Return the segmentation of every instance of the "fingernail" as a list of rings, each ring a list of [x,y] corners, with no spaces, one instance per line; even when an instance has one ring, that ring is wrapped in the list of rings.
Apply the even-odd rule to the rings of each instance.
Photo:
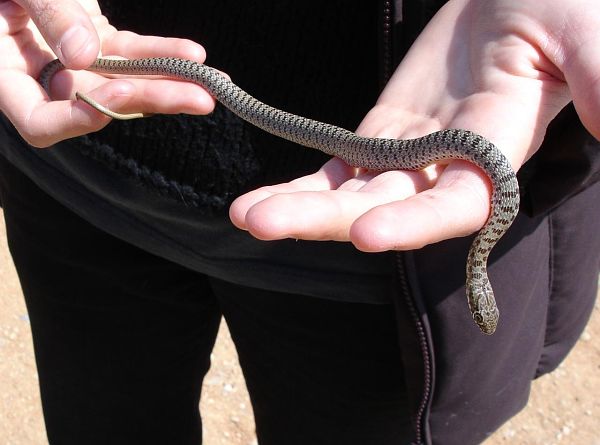
[[[80,55],[91,42],[91,34],[85,27],[78,25],[67,30],[63,35],[57,47],[57,54],[62,61],[65,62],[71,61]]]

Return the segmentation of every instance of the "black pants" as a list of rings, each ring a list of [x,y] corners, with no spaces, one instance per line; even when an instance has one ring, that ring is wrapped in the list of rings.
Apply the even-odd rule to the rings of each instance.
[[[31,321],[45,420],[50,443],[63,445],[124,444],[199,445],[202,434],[198,405],[203,377],[209,368],[211,351],[222,314],[228,322],[251,397],[260,445],[323,444],[408,444],[408,420],[404,383],[393,309],[385,305],[349,304],[237,286],[205,276],[150,254],[102,232],[60,205],[0,156],[0,192],[11,250],[21,281]]]

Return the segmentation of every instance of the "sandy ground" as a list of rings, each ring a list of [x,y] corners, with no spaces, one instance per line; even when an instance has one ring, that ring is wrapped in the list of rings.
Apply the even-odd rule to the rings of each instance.
[[[585,445],[600,445],[600,341],[600,307],[597,303],[591,322],[576,347],[565,362],[555,372],[536,381],[528,407],[494,434],[484,445],[546,445],[562,444]],[[39,397],[29,322],[16,275],[6,245],[3,220],[0,224],[0,445],[47,445]],[[201,406],[205,428],[205,445],[256,445],[251,408],[233,345],[224,323],[213,356],[213,366],[205,381]]]

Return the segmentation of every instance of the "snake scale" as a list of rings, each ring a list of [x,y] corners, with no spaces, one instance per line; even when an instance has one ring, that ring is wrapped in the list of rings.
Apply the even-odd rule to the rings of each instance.
[[[466,267],[466,290],[469,308],[475,322],[485,334],[493,334],[497,326],[499,314],[494,295],[487,273],[487,261],[491,250],[512,223],[519,209],[519,190],[516,176],[509,162],[496,146],[481,136],[470,131],[459,129],[448,129],[436,132],[414,139],[402,140],[361,137],[348,130],[286,112],[264,104],[240,88],[214,68],[192,61],[174,58],[149,58],[132,60],[98,59],[88,70],[101,73],[136,75],[159,75],[198,83],[227,108],[244,120],[270,133],[301,145],[319,150],[329,155],[340,158],[350,165],[375,170],[420,170],[437,161],[459,159],[470,161],[479,167],[488,175],[493,187],[490,215],[486,223],[476,236],[469,250]],[[51,76],[65,67],[56,59],[45,66],[40,75],[40,82],[47,92]],[[93,106],[114,117],[120,118],[137,117],[142,115],[119,115],[111,112],[83,95],[78,95]]]

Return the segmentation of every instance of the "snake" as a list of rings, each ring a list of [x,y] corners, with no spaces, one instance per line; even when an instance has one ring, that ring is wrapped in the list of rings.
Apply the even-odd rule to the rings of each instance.
[[[163,58],[119,59],[98,58],[87,70],[103,74],[118,74],[134,76],[160,76],[188,81],[199,84],[224,106],[242,119],[269,133],[303,146],[319,150],[329,155],[339,158],[351,166],[377,171],[400,170],[421,170],[434,163],[458,159],[470,162],[484,171],[493,186],[488,219],[472,241],[466,260],[466,293],[469,310],[474,321],[483,333],[490,335],[496,331],[499,319],[499,311],[487,271],[487,262],[492,249],[509,228],[518,213],[520,194],[516,175],[509,161],[495,145],[484,137],[469,130],[449,128],[411,139],[395,139],[362,137],[351,131],[332,125],[290,113],[265,104],[242,89],[216,69],[194,61],[183,59],[167,57]],[[126,119],[144,117],[142,113],[122,114],[113,112],[82,93],[77,93],[77,97],[105,114],[117,119]],[[48,63],[40,73],[39,82],[49,95],[49,83],[54,74],[66,67],[57,59]]]

